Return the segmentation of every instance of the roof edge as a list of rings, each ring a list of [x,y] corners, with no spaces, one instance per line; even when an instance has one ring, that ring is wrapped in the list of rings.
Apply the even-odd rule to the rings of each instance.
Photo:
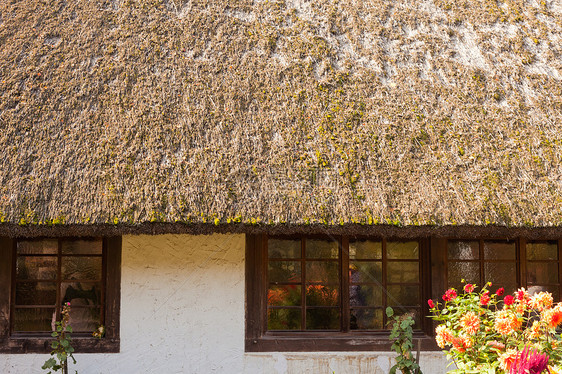
[[[542,227],[511,227],[490,225],[486,226],[466,225],[435,225],[413,226],[375,225],[348,224],[331,226],[327,225],[293,225],[289,224],[267,225],[255,225],[239,223],[235,224],[220,224],[152,223],[145,223],[132,225],[122,224],[103,224],[33,225],[20,225],[8,223],[0,224],[0,236],[13,237],[81,237],[104,236],[179,234],[206,235],[217,233],[246,234],[255,234],[266,233],[272,235],[314,234],[372,236],[390,237],[404,239],[426,237],[487,238],[509,239],[519,237],[533,240],[562,238],[562,226]]]

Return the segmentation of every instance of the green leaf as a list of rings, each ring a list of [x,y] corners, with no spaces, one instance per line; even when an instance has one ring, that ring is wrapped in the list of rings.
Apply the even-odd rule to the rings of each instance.
[[[393,316],[394,314],[394,312],[392,308],[391,307],[387,307],[386,310],[386,314],[388,318],[389,316],[389,318]]]
[[[66,329],[66,331],[72,333],[73,331],[71,326],[67,326]]]
[[[55,359],[51,357],[47,360],[45,362],[42,367],[43,371],[44,370],[51,368],[56,365],[56,363]]]
[[[59,344],[57,341],[53,341],[51,344],[51,348],[55,349],[58,348]]]
[[[63,340],[61,340],[60,343],[64,348],[65,346],[65,348],[69,346],[69,341],[65,339]]]
[[[58,333],[57,332],[53,332],[52,331],[51,336],[56,338],[57,336],[58,338]]]

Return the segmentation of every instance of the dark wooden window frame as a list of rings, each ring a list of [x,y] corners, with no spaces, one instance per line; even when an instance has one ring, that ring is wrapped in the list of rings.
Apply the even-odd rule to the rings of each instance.
[[[119,337],[120,325],[119,321],[120,313],[121,249],[122,241],[120,237],[103,238],[104,251],[103,258],[105,263],[103,284],[105,284],[105,314],[103,318],[105,322],[105,336],[100,340],[86,334],[72,334],[73,346],[77,353],[118,353],[120,349],[120,341]],[[40,334],[11,334],[10,329],[10,309],[12,292],[1,292],[0,297],[0,353],[50,353],[53,339],[50,335]],[[14,280],[13,267],[13,261],[17,239],[0,237],[0,290],[12,290]]]
[[[389,331],[351,331],[344,328],[340,331],[332,331],[318,332],[314,331],[276,332],[267,331],[267,255],[266,251],[268,236],[264,234],[246,235],[246,329],[245,352],[259,352],[282,351],[292,352],[331,351],[389,351],[392,343],[389,339]],[[431,268],[429,239],[416,239],[420,244],[421,300],[426,300],[433,296],[431,285]],[[433,325],[431,321],[423,323],[422,330],[415,332],[414,338],[422,350],[439,350],[432,337]],[[429,314],[427,303],[421,302],[422,317]],[[348,317],[349,309],[343,300],[342,307],[343,318]],[[350,236],[336,236],[340,243],[349,243]],[[346,277],[342,277],[342,289],[347,286]],[[405,241],[402,239],[384,238],[388,240]],[[343,270],[346,261],[340,261]],[[288,238],[298,238],[311,236],[284,237]],[[313,236],[317,238],[322,236]]]
[[[449,262],[455,262],[462,261],[478,263],[480,270],[479,277],[482,283],[484,279],[484,272],[483,267],[486,262],[514,262],[516,266],[516,279],[518,286],[526,289],[534,284],[528,284],[527,279],[527,264],[530,262],[545,262],[545,260],[528,260],[526,254],[526,249],[527,243],[548,242],[557,242],[558,250],[558,274],[559,280],[558,287],[560,300],[562,300],[562,239],[558,238],[545,238],[528,240],[520,237],[512,239],[516,246],[516,260],[488,260],[484,258],[482,246],[484,241],[503,241],[507,239],[494,237],[464,238],[450,237],[448,238],[432,240],[432,247],[434,247],[442,262],[443,274],[442,279],[438,282],[443,285],[438,289],[443,290],[448,287]],[[475,260],[449,260],[447,246],[449,240],[460,241],[470,241],[479,242],[479,259]],[[550,286],[555,286],[555,284],[547,284]],[[496,289],[493,284],[492,289]]]

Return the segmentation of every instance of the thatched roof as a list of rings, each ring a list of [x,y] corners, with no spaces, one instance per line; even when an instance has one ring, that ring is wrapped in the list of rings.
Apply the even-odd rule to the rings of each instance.
[[[245,223],[250,224],[337,225],[344,224],[441,225],[560,226],[562,221],[562,4],[557,0],[361,0],[210,0],[76,0],[72,1],[12,0],[0,2],[0,149],[0,219],[5,225],[92,224],[142,225],[151,222],[202,224]]]

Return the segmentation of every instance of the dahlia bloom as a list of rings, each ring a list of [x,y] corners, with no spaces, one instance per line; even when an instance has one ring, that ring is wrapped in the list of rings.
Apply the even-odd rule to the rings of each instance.
[[[466,313],[460,318],[460,321],[462,328],[467,334],[472,335],[476,334],[479,330],[480,324],[480,320],[474,312],[470,311]]]
[[[498,332],[503,335],[507,335],[520,328],[522,323],[515,314],[508,310],[502,310],[497,313],[494,323],[494,329]]]

